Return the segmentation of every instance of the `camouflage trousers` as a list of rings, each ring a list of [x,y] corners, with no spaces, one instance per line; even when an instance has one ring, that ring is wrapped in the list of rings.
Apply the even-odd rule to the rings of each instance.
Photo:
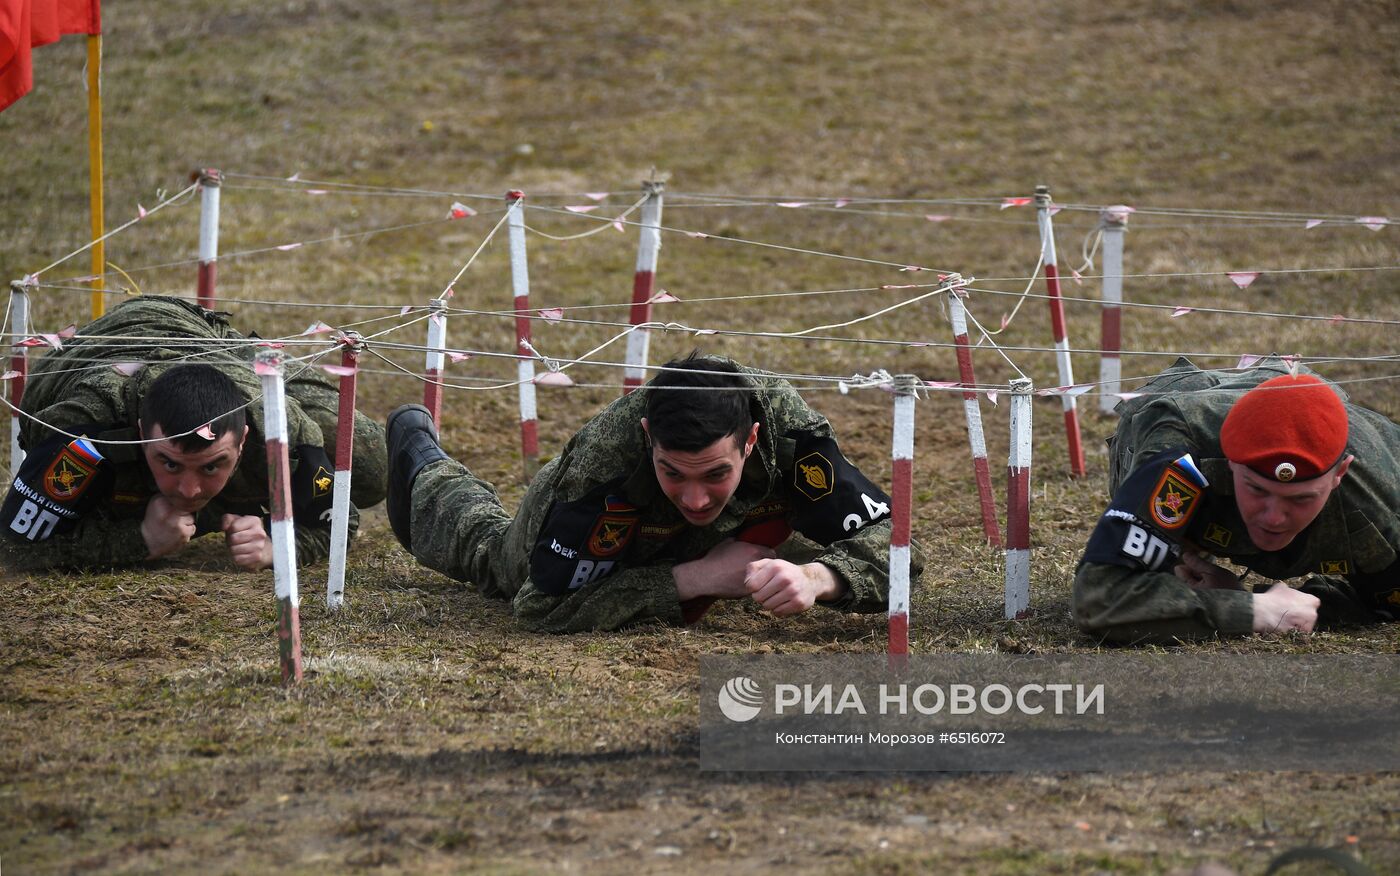
[[[528,580],[532,547],[551,503],[548,485],[554,463],[547,464],[533,481],[514,518],[504,508],[494,487],[454,460],[443,460],[423,468],[413,483],[411,525],[413,554],[422,564],[458,580],[474,584],[485,596],[512,599]]]

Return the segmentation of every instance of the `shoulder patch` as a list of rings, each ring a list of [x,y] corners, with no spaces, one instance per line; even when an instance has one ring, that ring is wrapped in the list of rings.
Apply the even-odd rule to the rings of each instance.
[[[1164,468],[1149,499],[1149,513],[1153,522],[1164,531],[1175,531],[1184,527],[1195,512],[1203,490],[1194,483],[1187,472],[1176,461]]]
[[[312,478],[312,497],[318,499],[332,494],[334,482],[334,475],[323,466],[318,465],[315,473]]]
[[[802,431],[787,433],[795,442],[794,460],[788,482],[791,492],[788,497],[792,505],[788,518],[793,528],[822,545],[853,537],[866,526],[888,519],[890,515],[890,497],[846,459],[833,438]]]
[[[81,496],[91,483],[102,461],[102,455],[85,439],[80,438],[72,441],[61,449],[44,472],[42,483],[44,492],[51,498],[60,503],[72,502]]]
[[[643,530],[637,508],[615,493],[623,481],[619,480],[602,485],[578,500],[553,504],[538,534],[530,559],[530,577],[535,586],[544,593],[559,596],[609,576],[622,569],[630,545],[640,530],[645,538],[665,538],[671,531],[662,532],[663,527],[652,527],[653,532]]]
[[[630,542],[636,530],[637,518],[636,513],[622,512],[613,512],[600,515],[591,532],[587,544],[588,551],[596,557],[610,557],[622,551]]]
[[[831,461],[818,451],[813,451],[796,460],[793,472],[793,487],[811,501],[819,501],[832,493],[835,479],[835,470]]]
[[[1223,548],[1229,547],[1233,537],[1233,532],[1229,529],[1217,523],[1212,522],[1208,524],[1202,537],[1204,541],[1209,542]]]
[[[1344,559],[1335,559],[1333,560],[1322,560],[1319,565],[1319,573],[1325,575],[1350,575],[1350,569],[1349,562]]]

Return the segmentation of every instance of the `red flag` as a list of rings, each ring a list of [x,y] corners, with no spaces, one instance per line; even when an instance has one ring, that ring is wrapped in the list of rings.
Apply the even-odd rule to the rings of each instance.
[[[30,49],[56,42],[64,34],[100,34],[100,0],[0,0],[0,112],[32,90],[32,63]]]
[[[32,88],[31,47],[31,0],[0,0],[0,110],[4,109],[29,92]]]
[[[82,34],[97,35],[101,33],[100,9],[100,0],[57,0],[57,17],[60,34]]]

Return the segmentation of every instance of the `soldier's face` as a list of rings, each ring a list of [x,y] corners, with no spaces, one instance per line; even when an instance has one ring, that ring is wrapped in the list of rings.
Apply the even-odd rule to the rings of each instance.
[[[1340,483],[1353,457],[1348,456],[1329,473],[1300,483],[1280,483],[1259,475],[1246,466],[1231,462],[1236,503],[1254,545],[1264,551],[1276,551],[1285,548],[1318,516],[1332,492]]]
[[[758,426],[756,422],[743,443],[731,436],[727,436],[696,452],[671,451],[653,442],[652,460],[659,487],[692,526],[704,526],[714,522],[737,490],[741,479],[744,465],[757,440]]]
[[[228,431],[206,449],[192,452],[185,451],[170,440],[157,440],[141,446],[160,493],[181,512],[190,513],[198,512],[223,490],[236,468],[248,430],[246,425],[241,435]],[[159,424],[155,424],[145,439],[164,439],[164,434]]]

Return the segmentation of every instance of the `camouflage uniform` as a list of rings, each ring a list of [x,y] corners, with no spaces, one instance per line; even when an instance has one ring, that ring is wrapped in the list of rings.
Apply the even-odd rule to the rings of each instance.
[[[689,525],[658,485],[640,421],[646,411],[645,390],[620,398],[588,422],[533,480],[514,519],[505,512],[493,488],[452,459],[431,463],[418,474],[412,489],[412,543],[414,555],[426,565],[458,579],[473,582],[485,595],[512,599],[515,614],[531,629],[558,632],[610,629],[653,618],[680,625],[684,617],[671,567],[703,556],[723,540],[732,538],[776,546],[793,528],[826,548],[816,559],[833,570],[849,589],[829,607],[850,612],[885,612],[888,586],[889,498],[842,456],[829,425],[783,380],[745,369],[755,387],[751,404],[760,428],[756,447],[746,463],[738,489],[716,521],[702,528]],[[917,576],[923,566],[916,550],[911,574]]]
[[[1072,613],[1083,631],[1119,641],[1161,641],[1253,632],[1252,595],[1246,591],[1192,588],[1172,573],[1184,543],[1233,562],[1272,580],[1290,579],[1314,573],[1300,589],[1320,598],[1319,624],[1378,622],[1400,617],[1400,428],[1381,414],[1347,403],[1348,451],[1356,458],[1314,521],[1283,550],[1264,552],[1252,545],[1235,501],[1232,473],[1220,447],[1220,428],[1233,403],[1249,388],[1288,371],[1275,359],[1245,373],[1202,371],[1183,358],[1144,388],[1144,396],[1119,404],[1120,423],[1110,443],[1112,503],[1095,528],[1075,576]]]
[[[148,500],[159,491],[138,445],[103,444],[103,440],[137,440],[140,402],[149,384],[171,365],[147,365],[128,377],[109,366],[125,362],[196,362],[217,364],[247,398],[260,398],[261,386],[250,365],[257,347],[228,325],[226,316],[175,298],[145,296],[124,303],[85,327],[61,349],[36,360],[24,393],[21,409],[37,418],[23,420],[21,443],[28,453],[0,512],[0,527],[10,538],[0,540],[4,564],[12,569],[79,568],[133,564],[143,561],[149,552],[139,531]],[[331,489],[339,397],[337,388],[318,369],[291,366],[286,377],[288,433],[298,563],[323,560],[329,553]],[[261,403],[246,408],[250,429],[240,462],[223,491],[195,516],[197,535],[219,531],[222,514],[267,516],[268,486]],[[351,533],[359,523],[354,504],[364,508],[383,500],[387,478],[383,426],[356,412],[352,486]],[[101,460],[94,460],[71,440],[45,427],[44,423],[90,438]],[[143,346],[100,340],[99,335],[151,339]],[[240,344],[211,343],[218,340],[246,341]]]

